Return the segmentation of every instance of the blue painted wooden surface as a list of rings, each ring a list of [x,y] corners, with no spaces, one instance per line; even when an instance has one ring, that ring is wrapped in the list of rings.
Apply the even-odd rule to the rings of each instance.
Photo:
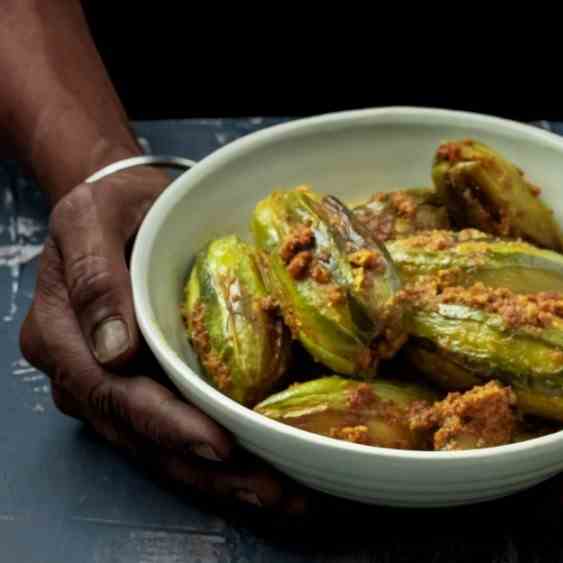
[[[38,256],[45,234],[49,208],[44,197],[14,163],[0,161],[0,343],[2,355],[0,389],[0,563],[60,563],[199,562],[203,563],[408,562],[478,562],[563,561],[563,546],[559,534],[560,512],[547,504],[563,495],[563,486],[551,483],[514,497],[485,505],[451,510],[415,511],[374,508],[330,499],[319,499],[316,518],[300,523],[204,504],[165,489],[74,421],[59,414],[52,405],[47,378],[24,362],[18,348],[18,328],[32,299]],[[136,124],[138,134],[147,141],[153,152],[181,154],[197,160],[234,138],[278,121],[253,119],[156,122]],[[563,125],[540,123],[561,133]]]

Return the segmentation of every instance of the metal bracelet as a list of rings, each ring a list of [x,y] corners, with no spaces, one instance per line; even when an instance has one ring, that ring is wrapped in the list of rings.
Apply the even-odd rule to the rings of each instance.
[[[160,155],[152,156],[138,156],[125,159],[114,162],[94,173],[85,180],[85,183],[93,183],[106,177],[114,173],[137,166],[144,166],[149,165],[154,166],[174,168],[187,170],[194,166],[196,162],[186,158],[174,156]]]

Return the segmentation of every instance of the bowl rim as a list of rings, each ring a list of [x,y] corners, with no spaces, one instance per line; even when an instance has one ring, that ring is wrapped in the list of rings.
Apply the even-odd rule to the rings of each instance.
[[[264,416],[236,402],[223,394],[191,369],[183,359],[173,350],[157,327],[148,287],[148,271],[153,247],[162,225],[177,203],[198,185],[199,180],[233,160],[261,145],[294,135],[308,134],[313,130],[334,129],[370,125],[376,122],[452,125],[470,129],[474,126],[484,129],[500,128],[516,137],[524,137],[530,141],[538,141],[563,153],[563,139],[554,133],[511,120],[472,112],[408,106],[389,106],[331,113],[299,119],[267,127],[244,136],[218,149],[197,163],[194,167],[177,178],[159,195],[142,222],[134,244],[131,261],[131,276],[135,313],[140,330],[159,362],[168,366],[170,370],[233,417],[240,417],[247,424],[255,424],[291,439],[314,446],[371,457],[380,457],[396,460],[447,460],[451,462],[488,459],[500,456],[516,456],[524,451],[537,450],[545,451],[557,445],[563,446],[563,430],[544,436],[506,445],[461,451],[428,451],[404,450],[357,444],[330,438],[290,426]]]

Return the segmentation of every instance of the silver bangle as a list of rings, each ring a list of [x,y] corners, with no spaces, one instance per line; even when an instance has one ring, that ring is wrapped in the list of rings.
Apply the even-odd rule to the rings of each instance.
[[[174,156],[160,155],[152,156],[138,156],[125,159],[114,162],[96,172],[87,178],[84,183],[93,183],[106,177],[114,173],[137,166],[144,166],[149,165],[154,166],[174,168],[187,170],[194,166],[196,162],[186,158]]]

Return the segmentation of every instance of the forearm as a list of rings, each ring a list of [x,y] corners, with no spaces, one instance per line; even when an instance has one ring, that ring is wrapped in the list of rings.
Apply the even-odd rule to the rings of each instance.
[[[129,128],[128,120],[103,66],[92,40],[78,0],[3,0],[3,6],[0,10],[0,74],[3,78],[3,85],[0,89],[0,125],[3,135],[16,151],[16,155],[27,164],[54,202],[93,172],[108,163],[141,152]]]

